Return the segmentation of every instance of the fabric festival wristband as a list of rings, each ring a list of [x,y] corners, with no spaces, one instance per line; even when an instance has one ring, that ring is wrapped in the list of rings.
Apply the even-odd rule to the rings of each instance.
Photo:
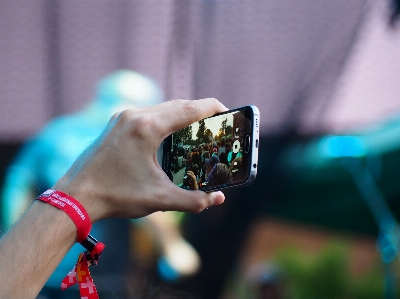
[[[77,229],[77,242],[81,243],[86,240],[91,230],[92,226],[91,221],[88,214],[82,205],[74,198],[58,190],[49,189],[41,194],[37,199],[49,204],[65,212],[72,220],[75,224]]]

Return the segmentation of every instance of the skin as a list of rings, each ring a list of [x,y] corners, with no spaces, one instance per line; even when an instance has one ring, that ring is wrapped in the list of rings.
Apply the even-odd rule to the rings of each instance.
[[[170,181],[157,162],[156,152],[163,139],[172,133],[201,119],[226,110],[226,107],[213,98],[194,101],[176,100],[149,107],[127,110],[114,114],[104,131],[97,139],[76,161],[67,172],[52,188],[65,192],[80,201],[87,211],[93,223],[109,217],[140,218],[157,211],[167,211],[171,210],[198,213],[209,207],[223,203],[224,195],[220,192],[207,193],[200,191],[190,191],[179,188]],[[74,243],[76,238],[76,227],[70,218],[63,212],[47,204],[35,201],[21,218],[0,241],[0,299],[35,298],[50,275]]]
[[[198,185],[196,179],[196,177],[192,171],[187,171],[186,173],[189,178],[190,176],[190,184],[189,188],[192,190],[198,190]]]

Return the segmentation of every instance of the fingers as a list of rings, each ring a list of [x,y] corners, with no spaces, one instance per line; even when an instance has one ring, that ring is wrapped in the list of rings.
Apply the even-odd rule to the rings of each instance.
[[[179,201],[180,206],[179,208],[183,211],[194,213],[199,213],[208,208],[214,206],[222,204],[224,202],[225,198],[224,194],[221,191],[208,193],[201,191],[196,191],[192,190],[190,191],[184,190],[186,194],[186,201]]]
[[[213,98],[190,101],[182,100],[175,100],[161,103],[157,105],[140,108],[129,109],[115,113],[109,122],[109,127],[116,123],[120,123],[120,126],[128,125],[131,131],[131,135],[139,139],[158,142],[174,132],[186,127],[199,120],[227,110],[225,106],[217,100]]]
[[[182,212],[199,213],[208,208],[217,205],[224,203],[225,198],[224,194],[220,191],[207,193],[202,191],[196,190],[185,190],[178,187],[172,184],[172,188],[167,188],[169,189],[165,195],[167,197],[164,202],[168,205],[164,210],[180,211]]]
[[[208,98],[194,101],[175,100],[170,102],[169,105],[158,105],[154,111],[158,114],[155,120],[159,122],[158,128],[161,135],[166,136],[204,118],[211,116],[217,113],[226,111],[227,109],[224,105],[214,98]]]
[[[177,105],[178,105],[183,102],[188,102],[188,100],[178,99],[177,100],[173,100],[167,101],[154,105],[141,108],[146,110],[146,112],[156,112],[168,109]]]
[[[195,178],[195,176],[193,172],[192,171],[188,171],[185,173],[191,177],[191,178]]]
[[[131,107],[131,108],[115,112],[109,121],[109,123],[111,123],[117,120],[120,115],[126,111],[134,112],[135,114],[144,115],[151,115],[152,113],[156,113],[162,111],[164,111],[170,108],[185,102],[189,102],[186,100],[171,100],[173,101],[168,101],[164,102],[154,105],[137,108],[138,107]]]

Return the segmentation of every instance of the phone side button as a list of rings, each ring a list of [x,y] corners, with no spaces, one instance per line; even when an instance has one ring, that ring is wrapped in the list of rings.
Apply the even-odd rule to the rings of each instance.
[[[255,146],[257,149],[258,147],[258,139],[256,139]]]
[[[244,152],[247,153],[249,152],[250,144],[250,135],[247,135],[244,141],[245,141],[244,146]]]

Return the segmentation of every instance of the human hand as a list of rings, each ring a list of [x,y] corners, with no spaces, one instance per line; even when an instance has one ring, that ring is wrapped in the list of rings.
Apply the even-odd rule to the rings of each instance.
[[[193,190],[198,190],[198,185],[196,179],[196,177],[192,171],[187,171],[186,174],[189,178],[188,184],[190,189]]]
[[[79,157],[68,171],[53,187],[74,197],[81,202],[88,212],[92,222],[109,217],[140,218],[159,210],[163,211],[172,210],[198,213],[210,206],[221,204],[224,200],[224,195],[220,192],[207,193],[200,191],[189,191],[175,186],[161,168],[157,161],[156,153],[162,141],[170,134],[208,116],[228,109],[214,98],[193,101],[175,100],[148,107],[125,110],[114,115],[103,132]]]

